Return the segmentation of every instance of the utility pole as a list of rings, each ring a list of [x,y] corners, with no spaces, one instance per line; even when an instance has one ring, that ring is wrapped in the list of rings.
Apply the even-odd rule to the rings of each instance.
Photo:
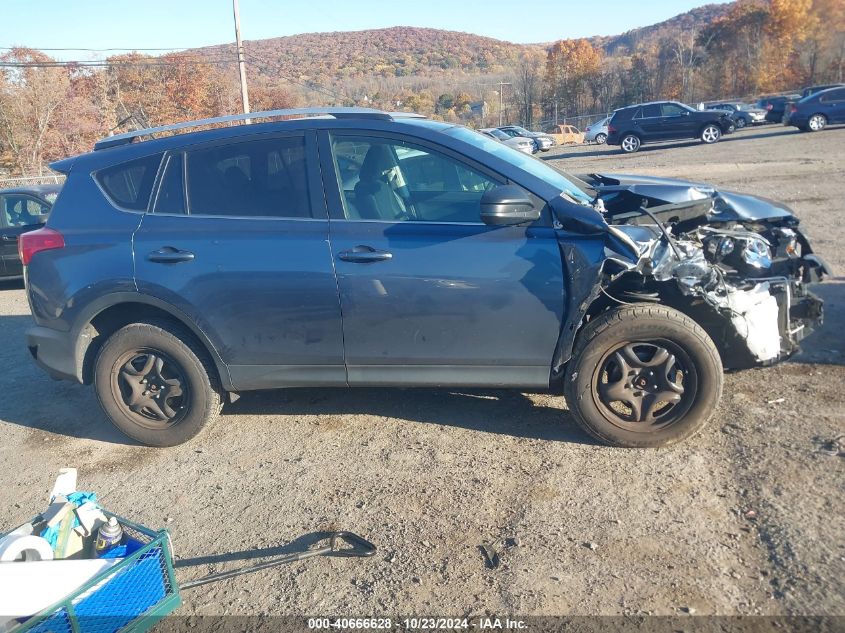
[[[503,124],[503,89],[505,85],[511,86],[511,83],[507,82],[500,81],[499,84],[500,108],[499,111],[499,120],[500,128]]]
[[[237,51],[241,92],[243,113],[246,114],[250,112],[250,109],[246,77],[245,59],[243,45],[241,40],[240,31],[239,6],[238,0],[233,0],[233,5]]]
[[[501,81],[494,84],[480,84],[483,86],[498,86],[499,98],[500,104],[499,111],[499,127],[503,126],[503,90],[504,86],[508,86],[513,85],[509,82],[505,82]]]

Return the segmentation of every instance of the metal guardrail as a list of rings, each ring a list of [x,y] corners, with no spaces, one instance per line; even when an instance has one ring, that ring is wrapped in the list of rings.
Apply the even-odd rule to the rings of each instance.
[[[65,182],[65,175],[53,174],[51,175],[28,177],[17,177],[0,179],[0,189],[6,189],[20,187],[24,187],[28,185],[61,184]]]

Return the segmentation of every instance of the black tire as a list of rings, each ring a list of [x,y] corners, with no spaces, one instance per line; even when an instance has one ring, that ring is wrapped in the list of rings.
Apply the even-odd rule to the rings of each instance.
[[[637,152],[641,146],[641,139],[635,134],[625,134],[620,140],[620,148],[622,152],[628,154]]]
[[[667,446],[692,436],[704,426],[714,411],[721,397],[723,378],[721,359],[713,341],[699,325],[679,311],[659,305],[632,305],[610,310],[589,322],[579,334],[565,375],[564,392],[570,411],[586,432],[600,441],[614,446],[635,448]],[[620,389],[636,401],[636,393],[647,394],[639,399],[639,405],[632,405],[624,400],[614,400]],[[629,350],[641,364],[640,369],[631,369],[626,360]],[[670,356],[660,365],[656,364],[659,354],[661,348]],[[677,402],[658,400],[660,396],[673,398],[677,395]],[[648,403],[648,415],[643,419],[644,402]],[[648,354],[653,348],[655,353],[650,359]],[[649,385],[652,380],[663,385]]]
[[[706,144],[712,144],[718,142],[722,135],[722,129],[717,125],[712,123],[703,127],[699,136],[701,141]]]
[[[603,133],[598,133],[595,138],[596,145],[597,144],[605,144],[607,140],[607,134]]]
[[[126,435],[148,446],[165,447],[181,444],[196,436],[222,409],[222,400],[214,366],[206,351],[182,325],[163,320],[129,324],[113,333],[102,346],[95,361],[94,386],[100,405],[113,424]]]
[[[746,120],[742,117],[741,117],[736,120],[736,129],[743,129],[747,124]]]

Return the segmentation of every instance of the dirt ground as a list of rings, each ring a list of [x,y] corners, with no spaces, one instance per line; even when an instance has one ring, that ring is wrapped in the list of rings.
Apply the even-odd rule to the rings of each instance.
[[[112,511],[171,531],[181,580],[233,567],[256,555],[295,550],[313,543],[317,532],[336,527],[360,532],[380,547],[371,559],[319,558],[186,592],[180,614],[443,615],[485,614],[782,614],[845,615],[845,452],[845,277],[839,276],[817,288],[826,302],[827,324],[806,343],[803,355],[779,366],[728,375],[722,403],[708,428],[696,438],[668,450],[621,450],[596,445],[573,424],[561,396],[500,391],[336,389],[249,393],[227,407],[218,422],[189,445],[160,450],[134,446],[108,424],[90,388],[52,381],[29,360],[23,337],[31,319],[20,283],[0,286],[0,430],[0,506],[4,508],[3,528],[12,528],[42,508],[59,467],[78,466],[81,489],[94,490]],[[603,145],[556,149],[544,158],[574,173],[608,171],[684,177],[782,200],[793,206],[813,244],[841,276],[845,268],[845,127],[810,135],[775,126],[735,133],[712,147],[690,142],[648,147],[629,157]],[[488,567],[479,548],[485,543],[500,556],[498,567]]]

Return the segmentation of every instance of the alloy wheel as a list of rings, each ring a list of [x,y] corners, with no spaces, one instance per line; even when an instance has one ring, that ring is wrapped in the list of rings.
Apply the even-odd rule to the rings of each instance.
[[[823,115],[818,114],[811,116],[808,122],[809,128],[813,131],[818,131],[824,128],[826,124],[826,119]]]
[[[609,422],[623,429],[636,432],[651,432],[668,426],[680,420],[689,410],[694,401],[697,389],[698,377],[694,366],[688,355],[679,346],[667,340],[625,342],[607,353],[597,365],[593,378],[593,393],[598,409]]]
[[[717,127],[710,125],[705,128],[702,133],[702,139],[704,142],[709,144],[718,141],[721,135],[721,133]]]
[[[602,144],[606,143],[607,137],[607,135],[603,133],[600,133],[596,135],[595,140],[597,144]]]
[[[736,127],[737,129],[741,129],[745,127],[746,126],[746,122],[744,118],[738,118],[736,122]]]
[[[148,349],[130,350],[122,355],[115,364],[112,374],[111,386],[115,400],[138,425],[148,429],[163,429],[175,425],[187,414],[189,393],[188,385],[183,369],[173,360],[158,350]]]
[[[627,152],[633,152],[637,151],[640,145],[640,141],[639,138],[633,135],[627,135],[622,141],[622,149]]]

